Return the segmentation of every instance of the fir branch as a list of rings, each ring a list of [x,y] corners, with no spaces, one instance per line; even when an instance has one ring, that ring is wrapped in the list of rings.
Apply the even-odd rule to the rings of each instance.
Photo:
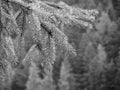
[[[28,7],[28,3],[27,3],[22,0],[9,0],[9,2],[14,2],[20,5],[21,5],[26,8]]]
[[[32,53],[34,52],[36,45],[35,45],[31,46],[31,47],[28,52],[24,58],[22,62],[23,65],[27,65],[31,64],[32,59],[31,58]]]
[[[17,16],[21,13],[20,12],[19,10],[14,16],[13,12],[14,13],[12,6],[10,4],[10,9],[6,10],[10,13],[9,14],[5,13],[3,9],[1,9],[2,16],[6,17],[8,19],[12,22],[12,25],[13,23],[15,28],[16,26],[16,30],[14,30],[19,36],[20,31],[17,24],[16,20]],[[7,27],[6,25],[5,27]]]
[[[33,20],[32,18],[33,21],[32,21],[34,24],[36,28],[35,30],[36,30],[40,33],[38,34],[41,34],[40,30],[41,32],[41,25],[40,27],[41,24],[39,20],[38,16],[37,16],[33,13],[32,12],[32,16]],[[39,35],[39,37],[40,36],[42,35]]]
[[[13,79],[14,73],[13,68],[12,70],[11,64],[7,61],[9,60],[4,59],[2,60],[0,60],[0,90],[1,90],[1,88],[4,90],[6,88],[8,88],[10,90],[10,87]]]
[[[2,36],[2,39],[3,43],[2,44],[5,51],[7,55],[8,60],[11,60],[9,61],[13,67],[17,65],[18,63],[18,59],[15,52],[13,43],[11,37]]]
[[[49,49],[50,56],[49,54],[50,58],[50,63],[54,64],[54,63],[56,59],[56,47],[55,42],[53,38],[50,38],[50,51]]]
[[[77,20],[81,21],[82,18],[82,23],[84,20],[84,22],[88,21],[86,22],[92,22],[94,21],[96,16],[98,15],[98,11],[96,10],[86,10],[78,8],[76,8],[69,6],[63,2],[58,3],[60,4],[55,4],[62,8],[62,10],[54,7],[53,8],[54,4],[53,6],[44,2],[40,1],[36,1],[36,2],[25,5],[28,7],[31,7],[29,8],[35,12],[40,15],[40,14],[47,13],[45,12],[50,13],[47,15],[52,15],[50,14],[57,16],[57,17],[66,19],[66,18],[70,21],[77,19]],[[23,1],[19,1],[13,0],[14,2],[18,2],[21,4],[25,3]],[[87,26],[86,23],[85,26]],[[80,22],[79,24],[81,24]],[[73,18],[75,19],[72,19]],[[88,26],[89,28],[89,25]]]
[[[63,47],[64,49],[65,50],[76,55],[75,53],[75,49],[68,43],[68,39],[66,35],[61,31],[57,28],[56,29],[55,25],[47,22],[43,22],[41,23],[42,27],[46,28],[44,29],[48,31],[46,32],[52,32],[52,36],[57,44]]]
[[[27,19],[29,24],[32,28],[32,37],[34,41],[36,44],[40,43],[41,35],[42,37],[41,33],[42,35],[41,31],[40,22],[37,16],[33,13],[33,14],[28,16]]]

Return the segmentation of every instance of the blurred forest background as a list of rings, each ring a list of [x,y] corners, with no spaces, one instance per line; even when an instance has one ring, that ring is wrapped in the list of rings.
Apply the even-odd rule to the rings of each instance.
[[[88,9],[96,9],[100,11],[100,17],[98,18],[94,24],[94,29],[90,30],[86,30],[83,28],[79,28],[75,26],[67,27],[66,25],[65,30],[65,31],[68,37],[69,37],[69,41],[77,51],[77,57],[73,57],[71,56],[65,55],[63,51],[59,49],[57,53],[57,59],[54,64],[52,75],[49,75],[48,79],[46,78],[43,85],[41,85],[40,89],[35,89],[36,86],[34,86],[34,89],[27,89],[30,90],[120,90],[120,17],[120,0],[61,0],[63,1],[72,6]],[[16,75],[16,78],[20,78],[16,84],[16,81],[13,85],[13,90],[25,90],[25,82],[27,78],[26,79],[21,75]],[[39,77],[44,78],[44,70],[40,75]],[[48,1],[55,2],[59,2],[60,0],[46,0]],[[33,86],[29,86],[29,83],[27,83],[27,86],[31,87]]]

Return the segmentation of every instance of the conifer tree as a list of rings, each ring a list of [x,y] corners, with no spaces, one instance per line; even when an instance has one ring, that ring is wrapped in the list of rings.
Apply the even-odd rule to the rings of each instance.
[[[62,63],[60,74],[61,74],[60,77],[59,84],[60,90],[70,90],[71,87],[69,81],[71,76],[72,76],[70,72],[71,72],[71,67],[69,61],[68,62],[67,57]]]

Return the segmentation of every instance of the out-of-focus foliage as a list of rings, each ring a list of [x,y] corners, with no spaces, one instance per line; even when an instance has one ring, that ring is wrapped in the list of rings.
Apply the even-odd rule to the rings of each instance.
[[[71,67],[68,60],[67,59],[67,55],[66,57],[62,63],[61,68],[60,75],[59,84],[60,90],[70,90],[71,87],[69,86],[71,85],[70,82],[72,77],[71,73],[70,73],[72,68]],[[74,82],[73,79],[72,82]]]

